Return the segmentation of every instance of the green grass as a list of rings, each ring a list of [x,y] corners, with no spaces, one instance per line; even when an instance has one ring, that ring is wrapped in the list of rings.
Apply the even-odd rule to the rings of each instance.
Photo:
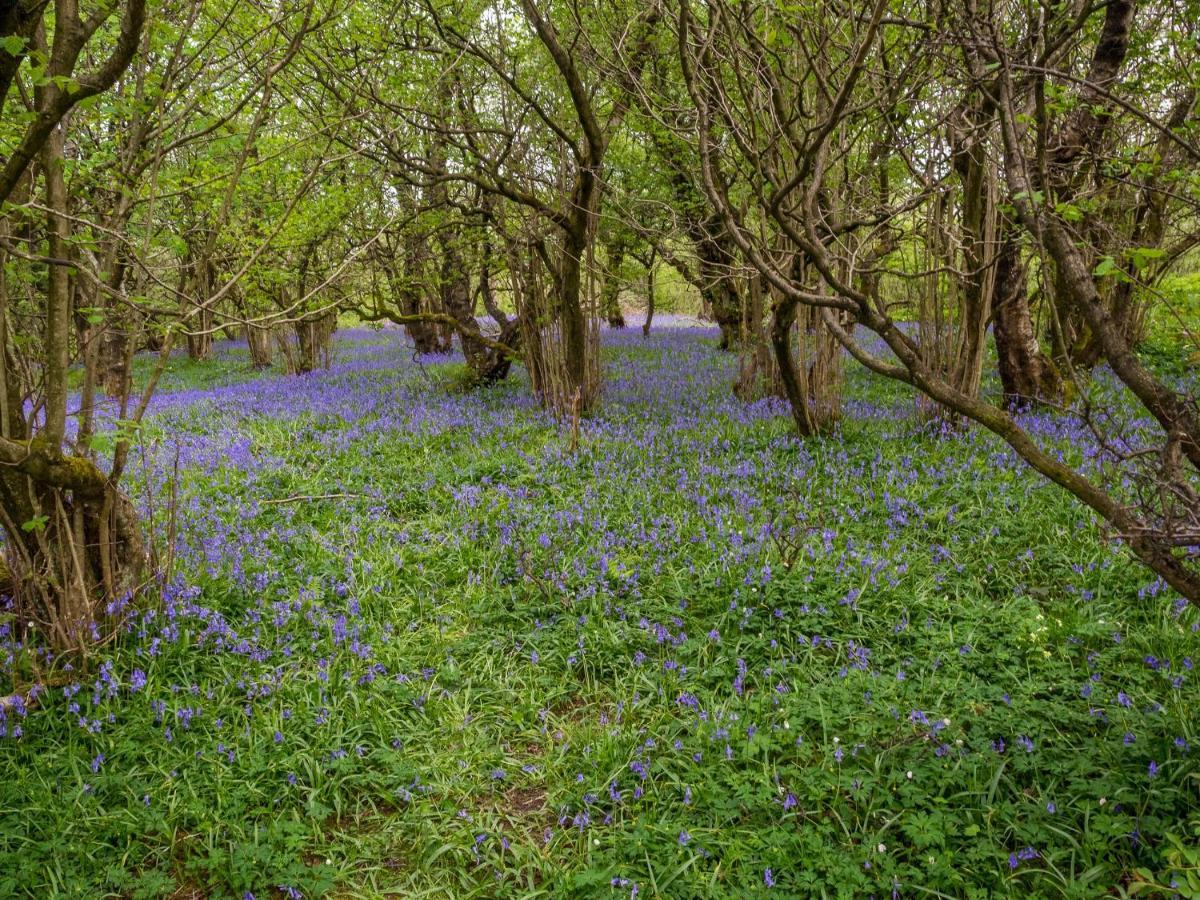
[[[0,895],[279,897],[282,884],[313,897],[577,896],[757,896],[1098,896],[1180,879],[1200,825],[1196,680],[1183,661],[1199,656],[1192,612],[1178,613],[1166,595],[1138,596],[1151,580],[1073,503],[1013,462],[996,442],[975,433],[939,437],[915,418],[904,393],[855,371],[849,394],[861,402],[834,437],[800,443],[784,416],[729,401],[730,360],[690,336],[606,350],[609,393],[572,456],[560,431],[529,405],[519,381],[467,396],[445,393],[453,363],[417,368],[379,336],[353,350],[377,364],[293,381],[266,374],[246,393],[213,392],[159,412],[146,431],[156,461],[141,485],[159,493],[178,451],[184,544],[176,572],[186,588],[92,664],[87,676],[57,670],[53,689],[21,723],[25,736],[0,743]],[[236,384],[248,375],[233,352],[204,365],[173,361],[165,393]]]

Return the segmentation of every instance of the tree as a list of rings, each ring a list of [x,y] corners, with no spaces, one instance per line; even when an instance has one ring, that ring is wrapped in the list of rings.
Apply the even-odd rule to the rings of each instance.
[[[34,104],[20,138],[8,152],[0,175],[0,204],[8,200],[16,186],[67,113],[78,104],[109,89],[126,69],[136,51],[147,11],[144,0],[130,0],[118,5],[121,13],[117,37],[104,61],[95,69],[79,70],[80,57],[101,45],[105,37],[103,33],[117,9],[106,4],[84,19],[77,0],[16,0],[0,12],[0,35],[5,40],[0,52],[0,109],[7,105],[10,89],[19,79],[22,63],[28,63],[35,93]],[[49,28],[53,35],[48,45],[44,35]]]
[[[1056,147],[1084,146],[1115,107],[1196,158],[1188,133],[1170,123],[1176,102],[1148,87],[1140,96],[1110,99],[1111,76],[1082,78],[1092,96],[1066,135],[1054,128],[1058,107],[1046,101],[1052,82],[1080,83],[1069,66],[1091,47],[1093,60],[1110,58],[1113,35],[1130,14],[1119,5],[1024,14],[1004,3],[929,10],[915,5],[898,10],[882,0],[851,18],[822,2],[803,9],[796,18],[783,17],[765,3],[739,7],[712,0],[699,13],[685,0],[676,21],[681,66],[697,116],[696,141],[706,193],[745,255],[773,290],[788,302],[819,310],[823,324],[854,357],[876,373],[904,382],[956,415],[974,420],[1003,438],[1029,464],[1082,501],[1113,526],[1137,557],[1192,602],[1200,602],[1200,578],[1186,549],[1200,543],[1194,469],[1200,459],[1195,404],[1152,374],[1118,327],[1101,293],[1108,266],[1089,267],[1076,209],[1064,202],[1049,161]],[[1075,411],[1096,429],[1108,475],[1086,475],[1035,440],[1020,421],[949,375],[930,340],[899,323],[885,290],[891,278],[940,280],[941,269],[888,268],[900,255],[920,212],[968,182],[945,139],[939,97],[955,97],[953,109],[995,110],[998,154],[990,164],[1004,187],[1002,202],[1029,242],[1034,261],[1053,278],[1095,337],[1102,358],[1160,426],[1157,447],[1122,452],[1088,397]],[[1138,42],[1170,41],[1180,54],[1179,76],[1194,80],[1196,46],[1171,39],[1181,24],[1158,10],[1143,25],[1158,35]],[[882,338],[893,359],[874,357],[855,339],[846,322],[864,327]],[[1195,227],[1196,183],[1184,181],[1190,192],[1181,196],[1180,181],[1142,188],[1167,191],[1189,210]],[[942,146],[941,154],[920,159],[909,148]],[[1104,226],[1102,207],[1081,214],[1096,227]],[[955,35],[951,53],[933,35]],[[1159,91],[1192,91],[1188,81]],[[1112,71],[1115,58],[1091,70]],[[893,132],[879,141],[879,122]],[[884,74],[893,88],[880,90]]]
[[[403,163],[436,182],[460,182],[473,185],[510,209],[496,210],[492,218],[521,260],[510,268],[525,328],[523,346],[532,368],[547,374],[546,380],[534,375],[535,388],[547,403],[560,411],[589,408],[599,394],[596,327],[589,323],[585,285],[603,193],[605,159],[609,146],[629,107],[628,86],[599,80],[593,85],[587,84],[581,60],[603,58],[577,10],[520,0],[520,13],[528,32],[520,44],[502,10],[488,6],[455,15],[431,2],[426,7],[438,41],[459,59],[470,62],[470,73],[460,71],[453,118],[426,115],[425,121],[445,147],[455,147],[463,163],[455,170],[438,160],[434,164],[409,156]],[[648,29],[659,13],[653,6],[637,18],[638,26],[626,32],[621,50],[637,61],[646,58]],[[545,307],[529,290],[548,283],[552,303]],[[544,278],[535,272],[544,266]]]
[[[32,239],[33,218],[22,214],[14,229],[15,210],[0,205],[6,243],[0,254],[0,270],[13,254],[46,269],[39,309],[17,309],[7,293],[6,278],[0,278],[0,401],[0,524],[4,528],[7,590],[16,602],[20,620],[44,628],[56,648],[83,648],[94,638],[99,616],[108,604],[122,604],[140,580],[145,556],[132,505],[117,487],[129,450],[129,435],[118,431],[107,474],[97,464],[89,406],[75,436],[68,433],[68,369],[71,361],[72,311],[71,273],[76,264],[70,241],[70,223],[65,171],[67,140],[63,121],[70,109],[112,87],[134,56],[142,30],[146,5],[138,0],[123,3],[115,35],[109,26],[116,8],[106,4],[85,20],[75,2],[9,4],[0,18],[6,32],[0,54],[12,57],[0,67],[0,106],[6,122],[26,122],[7,151],[0,177],[0,204],[8,204],[21,184],[20,203],[32,210],[35,178],[29,167],[36,161],[44,195],[44,250],[26,240],[24,250],[13,247],[7,237],[15,231]],[[97,69],[80,69],[84,56],[104,59]],[[17,104],[10,97],[13,84],[22,84]],[[32,101],[22,116],[13,111],[29,97]]]
[[[100,637],[147,579],[148,552],[134,506],[120,488],[136,432],[181,323],[192,340],[208,340],[212,327],[195,327],[186,297],[195,268],[178,248],[192,238],[169,213],[196,203],[198,182],[188,181],[187,170],[200,145],[226,137],[228,127],[258,91],[240,92],[241,67],[209,67],[203,54],[239,27],[258,37],[282,33],[287,16],[266,24],[227,14],[204,18],[204,4],[183,0],[156,7],[150,29],[142,4],[104,5],[84,20],[76,3],[41,4],[18,41],[6,40],[4,53],[17,48],[18,64],[4,67],[4,115],[0,143],[9,151],[1,177],[7,203],[0,212],[0,443],[0,524],[5,529],[6,589],[24,626],[42,629],[56,649],[82,652]],[[201,259],[210,275],[200,312],[233,293],[242,275],[272,241],[270,233],[242,266],[219,285],[211,254]],[[157,364],[135,394],[128,366],[141,332],[161,349]],[[232,209],[236,176],[227,184],[219,205]],[[70,369],[79,362],[82,381],[75,392]],[[104,60],[97,70],[76,70],[93,57]],[[242,163],[254,156],[245,143],[237,152]],[[107,405],[96,400],[101,388],[113,397]],[[215,94],[222,102],[216,111],[207,106]],[[249,47],[244,34],[229,43]]]

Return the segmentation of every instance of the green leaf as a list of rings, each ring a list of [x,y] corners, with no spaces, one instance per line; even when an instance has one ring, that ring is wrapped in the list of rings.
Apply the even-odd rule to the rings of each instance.
[[[88,324],[95,325],[101,324],[104,320],[104,310],[99,307],[80,307],[79,312],[85,319]]]
[[[1165,251],[1160,248],[1144,247],[1139,248],[1133,248],[1126,252],[1132,266],[1139,271],[1147,267],[1152,262],[1161,258],[1165,255]]]
[[[10,55],[16,57],[22,54],[26,45],[26,39],[18,35],[8,35],[0,39],[0,49],[2,49]]]
[[[1059,203],[1056,207],[1055,212],[1064,220],[1070,222],[1081,222],[1084,218],[1083,211],[1076,205],[1068,203]]]
[[[26,532],[40,531],[45,528],[48,521],[48,515],[43,514],[35,516],[21,525],[22,530]]]

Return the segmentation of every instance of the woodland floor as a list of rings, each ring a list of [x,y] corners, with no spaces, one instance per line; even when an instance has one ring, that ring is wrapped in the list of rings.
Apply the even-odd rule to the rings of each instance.
[[[827,439],[798,441],[777,402],[739,403],[728,390],[736,363],[704,328],[667,327],[606,334],[604,401],[582,425],[579,450],[533,403],[522,373],[491,390],[456,392],[457,361],[414,357],[397,331],[341,333],[333,369],[301,377],[249,373],[244,351],[225,346],[203,366],[176,360],[154,403],[132,489],[164,535],[173,506],[180,536],[167,593],[80,674],[59,668],[29,708],[8,710],[0,743],[0,896],[122,897],[813,896],[1070,896],[1156,892],[1200,861],[1199,621],[1099,531],[1091,516],[984,433],[931,426],[904,390],[852,369],[843,424]],[[1078,426],[1047,414],[1027,419],[1038,433],[1087,459],[1089,440]],[[9,642],[0,689],[29,678],[28,659]]]

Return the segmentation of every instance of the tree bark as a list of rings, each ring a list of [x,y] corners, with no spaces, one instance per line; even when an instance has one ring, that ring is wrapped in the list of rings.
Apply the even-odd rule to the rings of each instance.
[[[646,269],[646,315],[642,327],[643,338],[647,338],[650,332],[655,310],[655,255],[652,249]]]
[[[66,380],[70,359],[71,290],[70,268],[66,265],[52,263],[48,267],[44,345],[44,361],[45,437],[55,445],[62,446],[65,437],[67,395]],[[51,132],[42,148],[42,164],[44,175],[47,212],[47,244],[50,257],[61,260],[71,259],[72,255],[69,241],[70,227],[67,217],[68,203],[63,170],[64,160],[64,136],[61,128],[56,127]]]
[[[127,596],[140,582],[146,559],[133,506],[89,459],[65,454],[45,437],[23,442],[0,441],[0,456],[6,464],[0,472],[0,518],[6,538],[5,554],[18,621],[36,623],[57,649],[84,652],[97,635],[110,604]]]
[[[585,166],[579,174],[568,225],[565,230],[560,257],[557,284],[559,289],[558,304],[562,331],[565,371],[570,389],[583,395],[589,393],[587,389],[588,356],[587,323],[581,301],[583,261],[591,238],[594,207],[598,199],[598,172]]]
[[[419,316],[422,312],[422,294],[420,280],[426,253],[423,236],[414,232],[403,235],[403,274],[397,273],[394,261],[389,261],[386,271],[394,301],[404,316]],[[416,352],[423,355],[438,352],[439,348],[437,328],[433,322],[415,320],[404,326]]]
[[[1027,270],[1015,233],[1009,228],[1003,239],[997,260],[992,304],[994,336],[997,350],[997,363],[1002,386],[1003,404],[1006,409],[1013,410],[1058,397],[1062,389],[1055,366],[1040,348],[1033,321],[1027,287]]]
[[[296,374],[304,374],[315,370],[320,367],[328,367],[330,350],[337,323],[337,313],[331,309],[320,313],[303,316],[294,326],[297,338],[298,352],[296,363]]]
[[[792,330],[796,319],[798,302],[784,297],[775,303],[769,331],[770,341],[777,367],[777,373],[799,434],[803,437],[812,436],[816,430],[809,408],[809,399],[798,372],[793,352]]]
[[[1128,52],[1135,9],[1133,0],[1109,0],[1105,6],[1105,17],[1087,74],[1078,90],[1074,106],[1064,120],[1048,150],[1049,181],[1058,204],[1071,204],[1080,193],[1089,169],[1080,164],[1088,154],[1096,152],[1100,147],[1110,116],[1108,92],[1117,80]],[[1073,293],[1060,271],[1053,280],[1056,311],[1055,320],[1061,328],[1056,332],[1056,357],[1068,374],[1072,368],[1088,371],[1101,360],[1102,349],[1095,335],[1090,332],[1086,314],[1074,301]]]
[[[957,346],[952,378],[958,388],[971,395],[977,394],[980,388],[986,345],[986,327],[992,311],[996,220],[994,180],[986,152],[987,135],[994,130],[994,107],[986,102],[968,109],[966,134],[955,134],[952,161],[961,186],[960,218],[963,270],[960,280],[961,313],[958,324]]]
[[[736,259],[732,240],[719,217],[714,215],[698,225],[693,231],[702,295],[720,331],[720,350],[734,350],[741,341],[742,300],[733,277]]]
[[[622,235],[618,235],[607,244],[606,274],[601,302],[601,311],[611,328],[626,328],[626,322],[621,309],[619,299],[622,286],[621,271],[627,252],[627,243]]]
[[[273,365],[274,357],[274,348],[270,328],[250,322],[246,327],[246,339],[252,368],[256,370],[263,370],[268,369]]]

